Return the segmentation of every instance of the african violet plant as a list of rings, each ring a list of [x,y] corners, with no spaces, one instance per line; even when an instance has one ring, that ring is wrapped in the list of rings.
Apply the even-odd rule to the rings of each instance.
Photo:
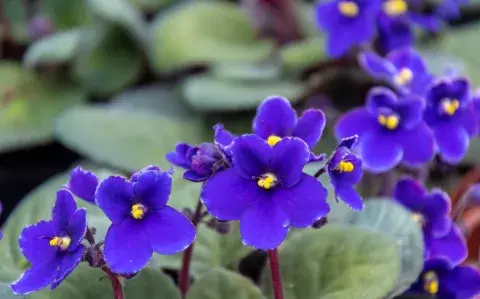
[[[57,120],[56,133],[62,142],[96,161],[117,166],[117,171],[87,165],[55,178],[30,195],[30,201],[20,205],[6,224],[0,251],[6,262],[0,264],[0,297],[16,295],[32,298],[107,298],[230,299],[407,298],[418,294],[419,298],[468,299],[480,294],[480,271],[467,259],[466,226],[461,217],[464,206],[453,207],[449,195],[426,180],[434,167],[458,164],[464,159],[478,135],[480,102],[467,78],[454,72],[435,74],[427,66],[422,54],[414,49],[414,24],[436,33],[445,21],[458,16],[460,0],[444,1],[431,7],[429,1],[378,0],[320,1],[314,11],[316,23],[326,34],[326,53],[334,58],[356,57],[361,68],[377,85],[369,90],[364,105],[345,112],[331,126],[336,143],[326,154],[322,144],[327,142],[329,113],[310,106],[300,114],[292,107],[301,93],[298,84],[283,78],[278,83],[279,69],[267,66],[259,68],[261,76],[238,64],[266,59],[274,47],[270,40],[256,40],[252,30],[237,36],[236,28],[247,23],[234,6],[206,2],[179,4],[153,22],[150,39],[144,36],[143,23],[133,3],[148,12],[167,5],[162,1],[90,1],[88,5],[75,4],[82,17],[71,23],[40,15],[32,18],[27,29],[32,40],[40,39],[26,53],[25,66],[71,63],[72,80],[92,94],[109,94],[131,84],[140,75],[142,63],[148,59],[154,72],[172,71],[202,61],[214,64],[208,74],[190,78],[180,87],[189,105],[200,111],[234,110],[218,91],[227,90],[232,99],[246,90],[253,91],[237,105],[244,109],[258,104],[250,132],[228,132],[229,124],[215,124],[209,138],[198,129],[197,118],[174,107],[162,112],[172,119],[141,112],[137,118],[128,113],[120,96],[113,110],[90,106],[71,109]],[[285,66],[297,60],[289,43],[302,37],[302,28],[281,29],[283,25],[295,26],[291,7],[268,0],[259,6],[272,8],[288,22],[277,22],[272,30],[259,21],[256,28],[282,45],[281,54]],[[238,48],[230,47],[231,40],[223,41],[224,52],[216,52],[220,41],[203,39],[200,26],[191,26],[192,34],[182,32],[189,38],[179,39],[174,24],[193,22],[207,11],[220,20],[229,20]],[[50,55],[52,42],[68,42],[70,51]],[[462,199],[465,204],[478,205],[478,185]],[[148,144],[143,132],[156,135],[160,129],[168,132]],[[173,136],[178,145],[164,144],[165,135]],[[185,42],[197,38],[198,53]],[[130,97],[141,98],[146,92],[132,91]],[[149,99],[158,96],[156,88],[147,91]],[[89,24],[88,28],[72,29],[76,23]],[[24,37],[21,30],[12,30],[14,38]],[[120,128],[119,133],[106,134],[111,127]],[[14,96],[23,90],[23,84],[15,87]],[[57,7],[58,2],[51,0],[46,7]],[[164,158],[159,148],[170,148]],[[238,63],[223,67],[224,60]],[[24,110],[24,106],[10,106],[14,110]],[[33,213],[27,220],[18,215]],[[82,52],[72,50],[82,43]],[[107,121],[113,118],[121,120],[114,124]],[[52,35],[58,29],[69,29]]]

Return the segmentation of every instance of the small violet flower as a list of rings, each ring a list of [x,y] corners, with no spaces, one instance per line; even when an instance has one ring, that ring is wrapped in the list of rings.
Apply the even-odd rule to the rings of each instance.
[[[19,239],[19,245],[23,254],[32,266],[16,281],[12,283],[10,287],[15,294],[22,295],[41,290],[50,284],[52,290],[56,288],[76,267],[81,261],[83,257],[85,249],[81,243],[86,233],[87,225],[86,214],[86,210],[82,208],[78,210],[73,195],[67,190],[63,189],[58,191],[55,205],[53,209],[51,221],[41,221],[34,225],[28,226],[22,230]]]
[[[130,182],[121,176],[110,176],[101,182],[96,192],[96,202],[98,207],[103,210],[112,223],[108,230],[105,238],[104,253],[106,262],[112,271],[116,273],[127,274],[135,273],[145,267],[154,251],[160,254],[173,254],[181,251],[191,245],[195,238],[195,229],[191,222],[181,213],[168,206],[167,202],[171,191],[172,181],[169,173],[160,171],[158,167],[150,166],[132,175]]]
[[[286,137],[274,143],[270,143],[256,135],[242,135],[236,139],[231,146],[233,161],[233,167],[217,173],[206,182],[201,194],[201,200],[211,215],[223,221],[239,220],[242,239],[245,245],[266,250],[278,247],[286,237],[290,227],[309,227],[318,219],[326,215],[331,209],[326,201],[327,191],[318,180],[302,172],[305,165],[309,160],[310,152],[306,143],[297,137]],[[284,122],[280,119],[278,123]]]
[[[83,170],[82,167],[78,166],[71,172],[69,182],[65,187],[71,191],[74,195],[80,198],[93,204],[95,204],[95,192],[98,185],[99,181],[96,175],[92,172]]]
[[[176,147],[175,152],[167,153],[166,158],[169,162],[186,170],[183,175],[183,179],[194,182],[202,182],[206,180],[214,173],[228,167],[229,163],[228,154],[227,152],[223,152],[221,147],[217,147],[215,143],[203,143],[197,146],[193,146],[185,143],[179,143]]]
[[[356,141],[358,137],[354,136],[354,137],[342,141],[333,154],[328,163],[327,168],[331,183],[333,185],[336,197],[342,200],[355,211],[359,211],[363,209],[363,202],[361,196],[354,190],[354,185],[358,183],[363,175],[362,162],[357,156],[350,152],[350,149]]]
[[[434,14],[440,18],[446,20],[450,20],[459,18],[460,16],[461,11],[460,10],[460,6],[463,5],[468,4],[469,0],[442,0],[441,2],[440,0],[434,11]]]
[[[285,137],[297,137],[303,140],[307,144],[309,149],[313,149],[317,144],[321,138],[326,122],[324,113],[318,109],[309,109],[303,112],[302,116],[299,119],[295,110],[291,107],[290,102],[286,99],[278,96],[274,96],[265,99],[258,108],[252,126],[253,133],[266,140],[269,145],[273,146]],[[224,145],[232,142],[235,136],[224,129],[222,125],[217,125],[215,128],[216,141]],[[312,153],[309,161],[320,161],[324,159],[324,155],[316,156]]]
[[[435,82],[426,93],[426,107],[424,115],[424,119],[433,130],[438,151],[440,158],[445,162],[454,164],[460,162],[467,152],[469,144],[471,138],[477,134],[477,125],[476,118],[470,95],[470,85],[467,79],[461,78],[444,78]]]
[[[375,25],[376,19],[381,7],[381,0],[334,0],[332,1],[323,1],[318,4],[316,8],[316,20],[318,27],[327,33],[327,53],[334,58],[345,55],[352,47],[366,43],[372,40],[375,34]]]
[[[396,49],[404,48],[412,45],[414,41],[414,35],[412,29],[408,20],[395,18],[392,19],[384,14],[380,14],[377,21],[378,37],[378,43],[383,52],[386,53],[390,52]]]
[[[384,80],[395,86],[401,93],[408,93],[410,92],[422,96],[426,91],[433,79],[433,77],[428,71],[425,63],[422,57],[414,50],[410,48],[405,48],[393,51],[388,54],[386,58],[382,58],[376,54],[367,52],[361,53],[359,56],[359,62],[365,71],[375,78]]]
[[[468,250],[466,241],[464,235],[456,224],[452,223],[449,231],[443,236],[439,237],[434,235],[430,232],[424,231],[425,259],[443,258],[448,260],[452,265],[457,265],[463,262],[466,258],[468,254]]]
[[[417,167],[431,160],[434,156],[434,140],[432,132],[422,118],[424,103],[423,99],[414,95],[409,95],[399,98],[389,89],[382,87],[375,87],[368,93],[366,106],[349,111],[339,119],[336,125],[335,134],[338,140],[355,135],[360,137],[354,148],[359,154],[366,169],[372,172],[379,173],[387,171],[402,163],[408,166]]]
[[[478,269],[470,266],[452,266],[447,260],[441,259],[433,259],[425,262],[424,269],[417,282],[411,286],[410,291],[414,293],[427,294],[437,299],[463,299],[472,298],[480,293],[480,273]]]
[[[413,1],[403,0],[384,0],[381,12],[381,16],[385,18],[389,18],[393,20],[397,20],[407,22],[413,25],[417,25],[431,32],[438,32],[441,28],[442,24],[435,15],[429,15],[417,12],[416,9],[409,9],[418,4]]]

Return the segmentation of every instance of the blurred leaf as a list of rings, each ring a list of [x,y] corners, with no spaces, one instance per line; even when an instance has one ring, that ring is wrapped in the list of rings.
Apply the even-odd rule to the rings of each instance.
[[[82,91],[69,85],[63,85],[53,86],[47,82],[41,80],[28,70],[22,69],[20,65],[13,62],[4,61],[0,63],[0,98],[0,151],[3,152],[19,148],[49,142],[52,137],[55,118],[65,109],[80,103],[85,100],[85,96]]]
[[[146,41],[146,33],[147,29],[141,14],[129,0],[86,0],[90,8],[95,15],[100,18],[121,26],[125,29],[143,46]]]
[[[222,269],[214,269],[202,276],[195,282],[189,291],[186,298],[191,299],[261,299],[265,298],[257,287],[248,279],[234,272]]]
[[[2,5],[4,14],[7,17],[9,26],[10,34],[16,42],[21,43],[27,43],[29,39],[28,28],[28,21],[27,12],[24,5],[24,1],[1,1],[0,5]]]
[[[77,29],[75,30],[65,31],[45,37],[33,43],[27,50],[23,59],[24,64],[28,67],[33,67],[41,65],[58,64],[67,62],[74,58],[77,53],[78,48],[82,35],[85,31]]]
[[[320,37],[316,37],[289,44],[280,49],[280,53],[283,63],[286,68],[290,70],[301,70],[309,67],[316,63],[320,62],[325,59],[324,46],[324,39]]]
[[[295,3],[297,12],[296,11],[297,16],[297,20],[299,24],[302,31],[307,38],[316,37],[323,35],[323,31],[318,28],[316,24],[315,17],[315,4],[307,3],[301,1],[297,1],[293,3]],[[315,2],[317,3],[324,0],[319,0]]]
[[[271,81],[279,78],[281,74],[280,66],[276,64],[272,63],[266,64],[249,64],[227,63],[217,63],[212,68],[212,76],[218,79],[224,80],[239,81],[244,81],[241,83],[257,83],[267,81]]]
[[[162,116],[146,111],[131,111],[124,109],[112,109],[107,107],[91,106],[75,107],[63,114],[57,122],[56,131],[58,137],[62,143],[100,163],[105,163],[129,171],[142,168],[147,165],[156,164],[166,168],[170,165],[165,160],[165,154],[173,150],[178,142],[198,143],[202,141],[203,127],[197,119],[192,118],[184,119],[166,115]]]
[[[408,289],[411,284],[416,281],[423,268],[424,248],[422,231],[409,212],[388,198],[374,198],[365,202],[365,208],[360,212],[351,211],[343,214],[344,218],[337,217],[333,218],[329,217],[329,223],[340,224],[346,224],[359,229],[374,230],[394,240],[400,248],[401,260],[401,273],[396,283],[395,287],[389,294],[388,298],[392,298]]]
[[[82,26],[86,24],[91,20],[91,16],[87,8],[86,0],[76,0],[72,1],[58,0],[43,0],[41,3],[42,7],[42,11],[47,15],[54,25],[54,28],[59,31],[62,30],[70,29]]]
[[[157,11],[160,8],[172,3],[173,2],[175,2],[175,0],[130,0],[133,4],[139,8],[144,11],[153,12]]]
[[[153,24],[151,42],[151,57],[153,66],[159,71],[170,71],[174,69],[200,63],[229,62],[237,62],[241,63],[262,61],[272,53],[274,47],[273,42],[265,40],[258,40],[255,32],[245,12],[236,4],[225,2],[207,2],[191,1],[173,8],[171,12],[165,14],[161,14]]]
[[[400,270],[400,259],[397,246],[393,240],[377,232],[348,227],[338,227],[331,224],[319,230],[304,230],[299,232],[281,246],[279,252],[280,267],[283,280],[285,298],[292,299],[335,299],[358,298],[379,299],[386,295],[394,285]],[[270,275],[267,269],[263,274],[262,280],[265,291],[269,298],[273,298]]]
[[[464,163],[467,163],[473,165],[480,165],[480,154],[479,156],[480,150],[480,138],[477,137],[472,139],[471,138],[467,154],[466,155],[463,160]]]
[[[3,228],[4,237],[0,243],[0,282],[9,283],[18,278],[23,271],[29,266],[21,252],[18,245],[18,238],[23,228],[28,225],[34,224],[40,220],[47,220],[51,219],[51,213],[55,200],[55,194],[62,186],[68,182],[69,176],[69,171],[55,176],[43,183],[28,194],[26,196],[9,216],[9,217]],[[99,240],[103,239],[110,222],[102,212],[95,206],[82,200],[77,200],[78,207],[86,207],[89,226],[97,227],[97,236]],[[102,178],[115,173],[105,169],[94,169],[89,168]]]
[[[140,75],[142,70],[142,63],[139,51],[132,41],[127,38],[125,33],[117,27],[108,26],[104,28],[100,28],[95,32],[91,32],[82,39],[82,48],[73,66],[72,72],[74,77],[89,91],[100,94],[107,94],[112,93],[128,86],[136,81]]]
[[[298,100],[303,88],[300,83],[287,81],[263,82],[256,84],[243,84],[234,82],[222,81],[208,75],[202,75],[189,78],[184,84],[183,89],[183,95],[188,104],[197,110],[204,111],[233,111],[255,109],[265,98],[273,95],[277,95],[285,97],[294,103]]]

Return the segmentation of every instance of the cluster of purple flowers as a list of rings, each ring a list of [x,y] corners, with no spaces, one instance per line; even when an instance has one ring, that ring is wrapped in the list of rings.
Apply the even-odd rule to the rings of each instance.
[[[447,0],[439,1],[435,8],[430,12],[425,12],[425,1],[411,0],[331,0],[329,1],[321,1],[316,8],[316,20],[318,25],[327,35],[327,53],[335,58],[345,55],[353,47],[371,43],[375,37],[381,48],[386,52],[399,48],[412,45],[414,41],[414,27],[419,26],[431,32],[436,32],[441,29],[443,21],[459,17],[459,6],[468,2],[468,0]]]
[[[478,124],[475,107],[468,80],[462,77],[436,77],[429,73],[424,61],[417,52],[408,48],[393,51],[384,58],[372,53],[361,53],[359,59],[366,72],[390,85],[392,89],[384,87],[375,87],[369,93],[364,107],[354,109],[346,113],[338,120],[335,132],[338,139],[355,134],[359,135],[359,141],[355,147],[364,162],[365,168],[376,173],[385,172],[400,164],[412,168],[417,168],[430,161],[437,154],[446,163],[455,164],[460,162],[467,152],[470,140],[477,134]]]
[[[454,299],[471,298],[480,292],[480,272],[473,267],[460,265],[467,258],[467,249],[466,242],[459,228],[452,220],[450,216],[451,203],[447,194],[439,189],[433,189],[430,193],[418,182],[409,178],[401,179],[396,185],[393,196],[395,201],[401,204],[412,212],[414,218],[422,228],[425,246],[425,263],[423,271],[416,283],[411,286],[410,292],[428,294],[439,299]]]

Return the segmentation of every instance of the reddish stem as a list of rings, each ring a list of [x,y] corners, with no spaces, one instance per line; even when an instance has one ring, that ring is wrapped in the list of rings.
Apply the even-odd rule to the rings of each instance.
[[[185,298],[189,288],[190,268],[191,260],[193,252],[194,244],[196,243],[192,243],[184,252],[182,258],[182,266],[179,278],[179,285],[180,291],[182,298]],[[196,229],[202,217],[202,204],[200,199],[197,204],[195,212],[191,220]]]
[[[103,267],[102,270],[107,274],[111,281],[113,290],[113,298],[116,299],[124,299],[124,297],[123,288],[119,278],[119,276],[112,272],[109,268],[105,267]]]
[[[278,254],[277,249],[272,249],[274,250],[268,250],[268,255],[272,281],[274,292],[274,299],[284,299],[283,292],[282,282],[279,264]]]

